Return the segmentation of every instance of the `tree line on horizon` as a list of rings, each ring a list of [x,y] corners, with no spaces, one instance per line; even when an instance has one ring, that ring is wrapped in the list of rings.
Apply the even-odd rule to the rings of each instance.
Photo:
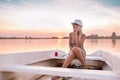
[[[66,39],[70,38],[66,36],[61,38],[57,37],[44,37],[42,38],[38,37],[34,37],[27,36],[23,37],[0,37],[0,39]],[[100,36],[97,34],[92,34],[87,36],[87,39],[120,39],[120,36],[117,36],[115,32],[114,33],[113,31],[111,36]]]

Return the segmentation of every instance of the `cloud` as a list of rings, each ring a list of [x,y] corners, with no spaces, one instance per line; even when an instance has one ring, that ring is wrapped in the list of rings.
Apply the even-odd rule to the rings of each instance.
[[[98,26],[101,26],[103,29],[105,25],[106,26],[115,24],[119,24],[120,20],[120,16],[119,15],[120,11],[120,7],[119,6],[113,7],[104,6],[103,3],[106,3],[102,0],[100,3],[100,0],[10,0],[6,2],[5,0],[2,2],[0,2],[0,20],[3,20],[3,18],[6,22],[12,24],[8,28],[23,30],[25,29],[26,30],[43,30],[48,29],[55,32],[66,31],[71,31],[72,29],[71,25],[69,24],[75,19],[81,19],[83,22],[84,28],[87,29],[92,30],[92,28],[99,28]],[[89,28],[90,26],[91,28]],[[17,1],[19,2],[16,2]]]

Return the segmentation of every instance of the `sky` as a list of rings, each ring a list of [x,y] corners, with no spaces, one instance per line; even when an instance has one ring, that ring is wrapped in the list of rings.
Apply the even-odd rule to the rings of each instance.
[[[118,36],[119,34],[120,36],[120,0],[0,0],[0,37],[6,36],[8,37],[13,36],[22,37],[26,36],[39,37],[46,37],[57,36],[59,37],[68,36],[68,34],[72,31],[72,27],[71,23],[76,19],[78,19],[82,20],[83,24],[83,32],[87,35],[95,34],[108,36],[112,35],[112,32],[116,32]]]

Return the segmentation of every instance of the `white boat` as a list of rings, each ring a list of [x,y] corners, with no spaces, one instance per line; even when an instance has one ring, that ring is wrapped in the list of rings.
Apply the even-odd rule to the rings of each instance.
[[[75,67],[77,69],[69,68],[62,68],[57,65],[61,65],[67,57],[68,54],[61,50],[52,50],[50,51],[46,51],[28,52],[19,53],[7,54],[0,54],[0,80],[51,80],[51,77],[54,76],[61,76],[60,78],[64,77],[68,79],[65,80],[120,80],[120,57],[116,56],[113,55],[107,52],[100,50],[95,52],[90,55],[87,55],[86,58],[86,63],[89,68],[90,69],[80,69],[81,63],[78,61],[80,60],[74,59],[71,64],[71,65]]]

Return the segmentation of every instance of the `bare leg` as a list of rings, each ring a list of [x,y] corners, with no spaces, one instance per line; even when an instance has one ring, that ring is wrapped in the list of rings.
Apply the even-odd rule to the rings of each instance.
[[[62,66],[63,68],[67,68],[71,62],[75,57],[75,56],[71,50],[70,53],[70,54],[65,61]],[[53,76],[51,80],[56,80],[60,77],[57,76]]]
[[[75,57],[74,53],[71,51],[70,50],[70,54],[63,64],[62,66],[63,68],[67,68],[71,62]]]
[[[67,68],[71,62],[75,57],[74,53],[71,51],[70,50],[70,54],[65,61],[62,66],[63,68]],[[54,78],[53,76],[51,80],[56,80],[60,77],[57,76],[54,76]]]
[[[80,61],[83,65],[83,66],[86,70],[87,67],[82,53],[81,49],[78,47],[74,47],[72,50],[74,54]]]

